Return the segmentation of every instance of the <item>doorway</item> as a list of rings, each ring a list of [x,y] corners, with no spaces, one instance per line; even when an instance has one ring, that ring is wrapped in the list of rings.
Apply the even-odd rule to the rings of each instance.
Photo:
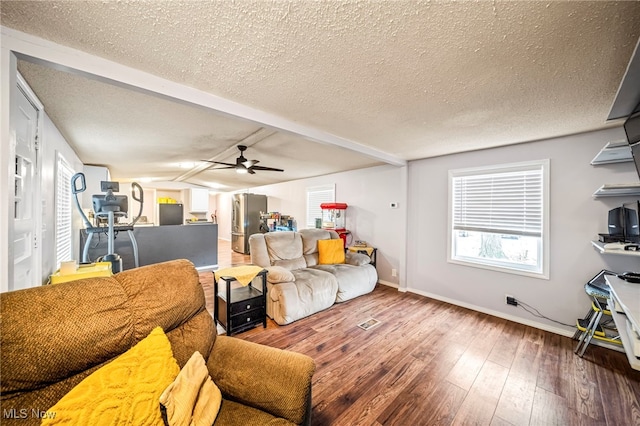
[[[11,112],[10,127],[11,135],[15,135],[15,145],[13,175],[13,204],[12,209],[13,215],[10,219],[10,249],[8,290],[16,290],[40,285],[40,250],[39,246],[40,234],[40,209],[40,176],[39,167],[40,161],[39,132],[42,107],[23,80],[18,78],[15,93],[11,101]]]

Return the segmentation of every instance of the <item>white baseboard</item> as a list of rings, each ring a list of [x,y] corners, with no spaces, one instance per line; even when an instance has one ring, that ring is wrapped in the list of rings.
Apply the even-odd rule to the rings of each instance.
[[[380,284],[390,287],[397,288],[399,288],[399,285],[395,283],[390,282],[383,280],[378,280],[377,282]]]
[[[532,320],[525,319],[520,317],[507,314],[502,312],[463,302],[445,297],[420,290],[409,288],[405,289],[401,289],[398,291],[406,291],[423,296],[431,298],[479,312],[525,325],[546,331],[566,337],[573,337],[576,329],[569,330],[552,326]]]

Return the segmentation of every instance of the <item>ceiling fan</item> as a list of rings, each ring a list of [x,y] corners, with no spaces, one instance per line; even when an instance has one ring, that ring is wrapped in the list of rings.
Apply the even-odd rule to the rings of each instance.
[[[231,169],[235,169],[237,173],[245,174],[247,173],[251,174],[255,174],[255,171],[274,171],[283,172],[283,169],[274,168],[262,166],[257,166],[258,160],[248,160],[244,157],[243,153],[248,147],[244,145],[238,145],[237,147],[240,151],[240,156],[236,160],[235,164],[228,163],[210,160],[201,160],[204,161],[225,166],[227,167],[219,167],[212,170]]]

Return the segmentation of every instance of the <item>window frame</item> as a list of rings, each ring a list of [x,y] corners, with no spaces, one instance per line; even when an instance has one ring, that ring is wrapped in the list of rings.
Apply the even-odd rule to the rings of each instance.
[[[549,279],[550,240],[549,236],[550,198],[550,159],[531,161],[449,170],[448,175],[448,216],[447,239],[447,262],[455,264],[542,279]],[[466,176],[478,176],[490,174],[512,173],[513,172],[524,171],[539,169],[541,173],[542,184],[541,229],[540,241],[538,245],[540,266],[535,271],[528,267],[519,268],[517,264],[489,259],[472,258],[456,255],[454,243],[454,193],[454,178]]]
[[[75,171],[61,153],[58,152],[56,158],[55,183],[55,229],[56,265],[56,269],[58,269],[62,261],[74,260],[73,251],[73,201],[71,193],[71,179],[75,173]],[[66,254],[61,252],[65,249],[69,251]],[[63,203],[68,205],[63,209]],[[67,240],[61,241],[65,236]],[[64,175],[65,171],[70,175]],[[64,223],[60,220],[64,218]]]
[[[305,220],[307,228],[315,228],[315,221],[316,217],[311,217],[311,215],[319,211],[321,219],[322,217],[320,206],[321,203],[331,203],[335,202],[335,184],[328,184],[330,185],[325,185],[310,187],[306,187],[306,216]],[[317,208],[311,206],[311,195],[316,193],[316,196],[320,196],[320,193],[326,193],[329,197],[321,197],[320,203],[318,204]]]

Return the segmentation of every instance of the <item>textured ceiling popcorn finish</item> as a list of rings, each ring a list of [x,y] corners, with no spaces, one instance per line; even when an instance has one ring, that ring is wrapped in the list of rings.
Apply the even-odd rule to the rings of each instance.
[[[163,77],[352,141],[407,160],[530,141],[593,130],[609,126],[605,121],[640,34],[640,2],[537,2],[484,1],[478,2],[384,1],[255,1],[206,1],[2,2],[2,25]],[[37,78],[47,85],[44,71]],[[260,125],[243,123],[249,129]],[[335,149],[323,145],[319,150]]]

